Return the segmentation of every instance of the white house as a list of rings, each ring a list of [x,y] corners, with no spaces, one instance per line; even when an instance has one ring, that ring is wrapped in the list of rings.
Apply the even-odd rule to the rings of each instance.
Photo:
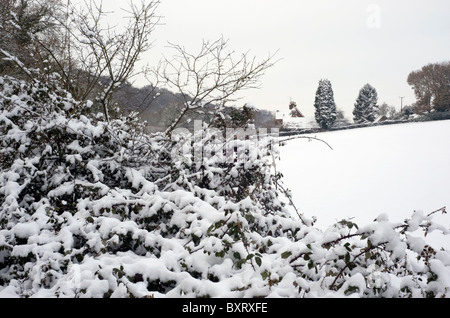
[[[281,111],[277,110],[275,114],[275,119],[277,124],[286,128],[291,128],[302,129],[311,128],[311,120],[305,117],[298,107],[295,101],[291,101],[289,105],[289,111]]]

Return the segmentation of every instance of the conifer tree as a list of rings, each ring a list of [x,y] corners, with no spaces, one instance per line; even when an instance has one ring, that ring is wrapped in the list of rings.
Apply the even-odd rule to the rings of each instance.
[[[378,104],[377,106],[378,99],[378,95],[376,89],[369,84],[366,84],[360,91],[358,97],[356,101],[355,106],[353,113],[355,123],[359,124],[364,123],[370,122],[374,122],[376,118],[378,110]]]
[[[336,105],[334,99],[334,95],[331,83],[329,80],[325,79],[319,82],[319,86],[316,93],[315,103],[314,105],[316,109],[315,116],[316,121],[322,129],[327,129],[331,128],[336,121],[337,116],[336,113]]]

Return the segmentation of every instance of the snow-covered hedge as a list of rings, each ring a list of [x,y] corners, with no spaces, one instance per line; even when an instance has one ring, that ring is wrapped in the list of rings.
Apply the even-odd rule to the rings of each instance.
[[[67,93],[51,83],[25,82],[8,77],[0,77],[0,296],[37,297],[329,297],[334,296],[387,297],[432,297],[449,296],[450,280],[450,253],[428,247],[418,231],[449,231],[433,222],[432,216],[417,212],[402,224],[392,224],[385,215],[372,224],[361,227],[346,219],[323,232],[302,216],[291,215],[280,192],[282,181],[273,166],[276,161],[276,145],[271,141],[253,140],[233,141],[233,160],[217,149],[217,137],[204,132],[196,135],[147,135],[142,125],[133,117],[108,122],[89,113],[90,103],[82,104],[75,101]],[[199,146],[201,157],[194,156]]]

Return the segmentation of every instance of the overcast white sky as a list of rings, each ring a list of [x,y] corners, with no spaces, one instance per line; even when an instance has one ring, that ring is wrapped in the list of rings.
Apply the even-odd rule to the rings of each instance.
[[[361,88],[368,82],[378,90],[380,104],[384,101],[400,110],[400,96],[405,96],[404,105],[415,102],[413,91],[406,81],[409,73],[429,63],[450,61],[450,0],[444,0],[307,0],[162,0],[158,10],[163,17],[163,24],[155,32],[155,47],[149,60],[158,58],[168,41],[182,45],[197,52],[203,40],[215,40],[222,36],[229,41],[230,48],[238,52],[247,52],[263,59],[270,53],[278,52],[277,57],[281,59],[262,79],[262,87],[257,90],[246,91],[241,103],[250,102],[257,107],[271,110],[286,109],[291,98],[297,102],[303,112],[308,116],[313,116],[315,93],[320,79],[328,78],[332,83],[338,108],[344,110],[347,117],[352,118],[353,105]]]

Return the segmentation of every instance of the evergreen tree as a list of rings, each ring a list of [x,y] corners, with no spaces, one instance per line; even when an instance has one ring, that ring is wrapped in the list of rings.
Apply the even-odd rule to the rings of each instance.
[[[376,118],[378,110],[378,104],[377,106],[378,99],[378,95],[376,89],[369,84],[366,84],[360,91],[358,97],[356,101],[355,106],[353,113],[355,123],[359,124],[369,122],[374,122]]]
[[[320,127],[324,129],[329,129],[336,121],[337,116],[336,113],[336,105],[334,99],[334,94],[332,88],[331,82],[326,79],[319,81],[319,86],[316,93],[315,103],[314,105],[316,109],[315,118]]]

